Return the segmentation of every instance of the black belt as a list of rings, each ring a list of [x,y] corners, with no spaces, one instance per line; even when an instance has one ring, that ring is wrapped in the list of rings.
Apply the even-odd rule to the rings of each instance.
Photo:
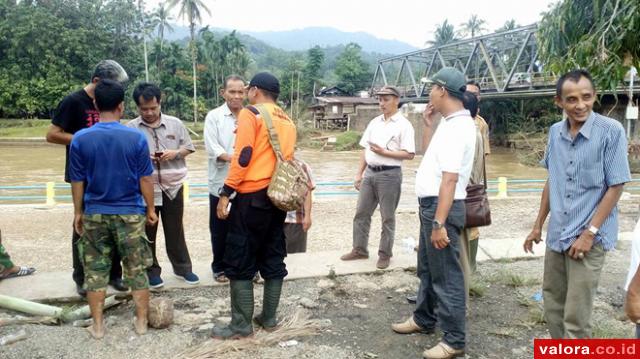
[[[368,168],[375,172],[377,172],[395,169],[399,169],[401,167],[399,166],[384,166],[386,165],[377,166],[367,165]]]
[[[430,205],[436,202],[437,202],[438,198],[437,196],[430,196],[426,197],[419,197],[418,200],[419,205],[426,206]],[[464,200],[455,200],[454,198],[453,203],[461,202],[464,202]]]

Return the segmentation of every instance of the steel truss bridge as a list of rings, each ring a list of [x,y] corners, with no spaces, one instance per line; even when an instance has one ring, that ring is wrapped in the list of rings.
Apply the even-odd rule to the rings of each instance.
[[[468,80],[473,80],[480,84],[484,98],[512,98],[542,96],[550,96],[555,94],[556,77],[544,68],[544,64],[539,61],[536,40],[537,23],[511,30],[462,40],[448,44],[424,49],[382,59],[378,61],[370,91],[371,95],[384,85],[394,85],[398,87],[405,101],[414,98],[423,98],[428,96],[429,89],[425,80],[442,68],[448,66],[455,67],[464,73]],[[629,90],[621,87],[617,93],[623,93]]]

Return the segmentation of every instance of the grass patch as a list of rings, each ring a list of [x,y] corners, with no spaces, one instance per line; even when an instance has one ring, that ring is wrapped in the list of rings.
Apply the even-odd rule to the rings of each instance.
[[[484,296],[486,292],[487,288],[487,283],[481,279],[476,277],[472,277],[470,282],[469,285],[469,295],[472,297],[477,297],[479,298]]]
[[[359,148],[359,142],[362,135],[360,132],[352,131],[346,131],[337,136],[335,146],[336,151],[345,151],[357,149]]]
[[[514,288],[530,286],[534,285],[538,285],[542,282],[536,278],[528,277],[515,273],[510,273],[506,271],[502,271],[495,274],[490,280],[495,283],[500,283]]]
[[[528,324],[535,325],[539,325],[547,323],[544,317],[544,312],[541,306],[540,305],[536,305],[529,310],[528,320]]]
[[[601,338],[605,339],[614,338],[629,338],[630,336],[629,326],[625,325],[619,326],[620,325],[615,325],[610,322],[606,321],[599,321],[594,324],[593,330],[593,338]]]
[[[24,138],[29,137],[45,137],[51,120],[46,120],[4,119],[0,119],[0,137]]]

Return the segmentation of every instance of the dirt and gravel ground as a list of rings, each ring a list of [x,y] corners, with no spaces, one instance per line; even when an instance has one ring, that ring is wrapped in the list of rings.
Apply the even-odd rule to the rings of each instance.
[[[39,209],[31,207],[1,206],[0,224],[4,244],[16,263],[33,265],[43,272],[71,270],[70,244],[72,213],[72,208],[68,206],[60,206],[50,209],[43,207]],[[318,199],[314,205],[314,213],[313,224],[308,236],[308,251],[312,252],[341,249],[348,251],[351,247],[351,233],[353,214],[355,212],[356,196],[346,196],[340,199]],[[501,239],[520,242],[525,238],[529,231],[537,213],[539,198],[534,196],[495,200],[491,202],[493,225],[480,230],[482,238]],[[212,257],[208,223],[208,204],[200,201],[186,207],[185,216],[185,231],[190,253],[193,261],[210,261]],[[410,236],[417,239],[419,225],[416,211],[418,207],[409,199],[403,200],[397,214],[396,245],[400,245],[400,239]],[[620,201],[620,232],[632,231],[638,216],[637,198]],[[380,228],[380,219],[377,213],[373,216],[370,245],[377,248]],[[161,262],[168,261],[164,249],[164,237],[160,226],[158,237],[158,255]]]
[[[298,310],[304,311],[313,318],[323,320],[324,326],[317,336],[297,338],[298,345],[283,348],[277,345],[261,346],[237,352],[232,351],[217,357],[234,359],[247,358],[315,358],[319,359],[360,358],[419,358],[423,350],[437,342],[439,335],[398,335],[391,332],[390,323],[406,319],[414,307],[406,302],[405,295],[413,292],[418,284],[413,271],[394,271],[378,274],[298,280],[286,283],[279,316],[285,317]],[[173,358],[189,349],[194,349],[208,340],[208,334],[213,323],[229,321],[227,288],[222,287],[167,291],[154,294],[172,298],[175,302],[176,314],[174,326],[164,330],[152,330],[146,335],[138,338],[130,325],[133,307],[131,301],[108,311],[108,331],[105,340],[93,341],[83,329],[70,326],[22,325],[0,326],[0,336],[25,328],[30,338],[0,349],[0,358]],[[468,314],[468,335],[467,358],[532,358],[532,339],[547,336],[541,317],[540,303],[531,298],[539,290],[542,273],[542,259],[481,262],[473,286],[477,295],[472,297]],[[632,337],[633,327],[622,314],[623,294],[622,288],[628,264],[629,242],[621,242],[617,250],[609,254],[602,276],[594,312],[595,335],[599,337]],[[255,289],[257,308],[261,302],[261,285]],[[6,311],[0,311],[0,318],[15,315]]]

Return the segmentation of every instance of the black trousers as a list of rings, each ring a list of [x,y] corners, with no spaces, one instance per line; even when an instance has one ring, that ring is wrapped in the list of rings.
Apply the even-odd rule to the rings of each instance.
[[[228,230],[228,224],[227,220],[222,220],[217,217],[217,206],[220,198],[209,194],[209,202],[210,206],[209,217],[209,230],[210,230],[213,260],[211,266],[212,272],[215,274],[225,272],[224,267],[224,261],[223,261],[225,249],[225,243]]]
[[[175,274],[183,276],[188,273],[192,272],[192,265],[185,239],[183,224],[184,201],[183,198],[183,188],[181,188],[173,200],[168,197],[164,192],[162,195],[162,206],[156,206],[155,210],[162,222],[165,238],[165,244],[168,257],[172,265]],[[145,229],[153,255],[153,265],[147,269],[148,276],[160,276],[161,272],[161,267],[159,266],[156,254],[156,237],[158,224],[151,226],[147,225]]]
[[[232,206],[228,220],[228,231],[224,256],[225,274],[230,280],[252,280],[257,270],[265,280],[274,279],[282,279],[288,274],[284,260],[286,256],[286,245],[283,230],[286,213],[274,206],[267,196],[267,188],[253,193],[238,194],[232,202]]]
[[[72,238],[72,254],[73,268],[72,277],[75,283],[81,287],[84,283],[84,271],[79,253],[78,246],[79,241],[81,237],[75,230],[72,224],[73,231]],[[121,279],[122,277],[122,271],[121,260],[120,256],[117,251],[112,251],[112,263],[110,273],[110,280]]]

